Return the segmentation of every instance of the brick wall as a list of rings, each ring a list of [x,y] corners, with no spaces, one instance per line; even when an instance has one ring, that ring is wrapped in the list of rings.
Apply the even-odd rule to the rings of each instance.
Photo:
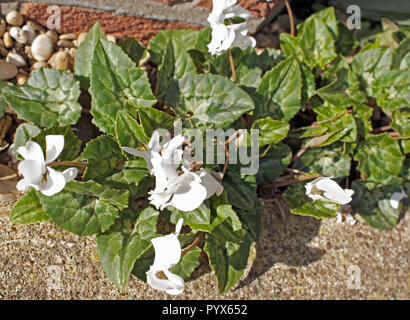
[[[178,29],[187,28],[200,29],[208,25],[206,20],[212,6],[212,0],[91,0],[87,1],[73,0],[33,0],[32,2],[20,1],[9,1],[17,4],[27,19],[33,20],[45,26],[50,15],[47,11],[48,5],[57,5],[61,11],[61,32],[66,33],[87,31],[93,23],[99,20],[104,31],[119,38],[133,37],[145,44],[161,30],[168,29]],[[268,3],[264,0],[238,0],[239,4],[250,11],[253,15],[249,22],[249,32],[253,34],[276,4]],[[3,3],[3,7],[8,6]]]

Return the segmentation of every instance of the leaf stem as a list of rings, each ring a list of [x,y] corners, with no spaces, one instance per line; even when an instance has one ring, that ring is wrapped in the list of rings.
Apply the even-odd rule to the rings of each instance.
[[[281,187],[296,183],[307,180],[318,178],[322,177],[322,175],[318,174],[313,174],[311,175],[305,176],[297,178],[282,182],[277,183],[273,183],[273,186],[276,187]]]
[[[295,36],[295,30],[294,17],[293,12],[288,0],[285,0],[285,5],[287,9],[289,17],[290,22],[291,34],[293,36]]]
[[[199,237],[201,236],[198,236],[191,245],[186,248],[182,251],[181,256],[182,257],[195,247],[199,242],[201,238]]]
[[[228,49],[228,53],[230,62],[230,65],[231,67],[233,80],[236,85],[237,82],[237,78],[234,62],[231,50],[232,49]]]
[[[315,122],[311,125],[311,127],[315,127],[323,123],[324,123],[335,120],[336,119],[344,115],[344,114],[348,114],[353,113],[352,110],[346,110],[342,112],[338,114],[337,114],[332,117],[321,121]]]
[[[244,129],[240,129],[236,131],[227,139],[223,145],[222,142],[218,141],[218,142],[224,146],[225,150],[225,162],[221,177],[221,181],[222,181],[224,177],[227,170],[228,162],[229,164],[230,155],[228,147],[230,143],[237,135],[241,133]]]
[[[75,166],[84,167],[88,167],[88,164],[86,163],[81,162],[65,161],[57,161],[49,164],[49,166]]]

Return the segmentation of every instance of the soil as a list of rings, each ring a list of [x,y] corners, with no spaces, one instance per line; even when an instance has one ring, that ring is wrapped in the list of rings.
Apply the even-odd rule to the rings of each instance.
[[[354,226],[347,223],[337,223],[335,219],[321,221],[314,218],[293,215],[289,213],[281,215],[272,200],[261,199],[264,206],[263,227],[261,236],[254,248],[245,274],[236,286],[223,295],[218,295],[216,280],[208,266],[200,266],[186,284],[184,294],[174,297],[153,289],[133,276],[122,292],[107,279],[99,261],[93,237],[79,237],[64,231],[50,222],[24,226],[11,224],[8,218],[10,206],[0,202],[0,299],[272,299],[410,299],[410,256],[410,217],[408,213],[394,229],[387,231],[373,229],[359,219]]]

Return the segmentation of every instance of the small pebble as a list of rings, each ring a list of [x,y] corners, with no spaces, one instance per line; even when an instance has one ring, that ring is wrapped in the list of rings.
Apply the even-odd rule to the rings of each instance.
[[[26,24],[34,30],[41,33],[47,32],[46,31],[42,26],[37,23],[33,21],[27,21]]]
[[[66,48],[70,48],[74,47],[74,45],[72,41],[64,40],[60,40],[57,42],[57,46],[59,47]]]
[[[116,37],[113,35],[107,35],[107,40],[112,42],[115,43],[116,43]]]
[[[23,32],[26,33],[26,34],[28,38],[28,43],[30,46],[36,37],[37,35],[37,33],[33,28],[28,25],[24,25],[22,28]]]
[[[52,40],[53,44],[57,43],[58,39],[58,35],[56,31],[52,30],[48,30],[46,33],[46,35],[48,35]]]
[[[26,75],[21,74],[17,75],[17,79],[16,77],[18,85],[20,85],[20,86],[26,83],[28,79],[27,75]]]
[[[63,34],[59,36],[59,39],[62,40],[73,40],[77,39],[77,38],[76,34],[72,33],[68,33],[70,34]]]
[[[75,58],[77,53],[77,49],[75,48],[70,48],[69,50],[69,54],[74,58]]]
[[[14,78],[17,75],[18,71],[17,67],[12,64],[8,63],[9,62],[0,61],[0,80],[6,80]]]
[[[53,46],[52,39],[46,34],[42,34],[38,36],[37,36],[33,42],[31,47],[31,51],[34,59],[38,61],[46,61],[51,55],[53,51]]]
[[[25,59],[19,54],[15,52],[9,52],[6,59],[6,62],[10,63],[16,66],[17,67],[23,67],[27,65],[27,63]]]
[[[24,20],[24,19],[21,13],[20,13],[15,10],[11,10],[6,16],[6,20],[9,25],[16,26],[20,26],[23,24]]]
[[[0,56],[4,58],[5,57],[7,56],[8,52],[4,47],[0,46]]]
[[[4,32],[5,34],[6,28],[6,21],[2,18],[0,18],[0,37],[3,36]]]
[[[9,32],[10,36],[14,39],[15,39],[17,43],[24,44],[26,44],[28,41],[28,34],[25,32],[19,27],[12,27]]]
[[[43,67],[49,67],[49,64],[47,62],[39,61],[37,62],[36,62],[31,66],[32,70],[37,70]]]
[[[25,55],[30,59],[34,59],[31,52],[31,46],[25,46],[24,51]]]
[[[62,51],[55,53],[54,61],[55,67],[58,70],[68,70],[72,68],[73,60],[72,56],[69,53]]]
[[[4,47],[9,48],[13,47],[13,40],[9,32],[5,32],[3,36]]]
[[[89,33],[83,32],[79,34],[77,40],[76,39],[75,44],[78,48],[79,44],[80,46],[82,42],[84,42],[88,34]]]

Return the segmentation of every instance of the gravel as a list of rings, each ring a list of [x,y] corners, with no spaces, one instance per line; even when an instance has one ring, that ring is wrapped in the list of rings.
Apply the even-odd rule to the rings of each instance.
[[[279,213],[271,199],[261,199],[264,206],[263,229],[262,234],[254,249],[244,276],[236,286],[225,294],[218,295],[216,281],[208,266],[202,264],[187,282],[184,294],[175,297],[154,290],[141,281],[133,277],[121,292],[107,278],[98,260],[94,239],[90,237],[79,237],[64,231],[49,222],[26,226],[11,224],[8,219],[10,205],[0,204],[0,299],[410,299],[409,251],[410,237],[410,218],[408,213],[392,231],[382,231],[373,229],[360,220],[353,226],[347,223],[337,223],[336,219],[319,221],[313,218]]]

